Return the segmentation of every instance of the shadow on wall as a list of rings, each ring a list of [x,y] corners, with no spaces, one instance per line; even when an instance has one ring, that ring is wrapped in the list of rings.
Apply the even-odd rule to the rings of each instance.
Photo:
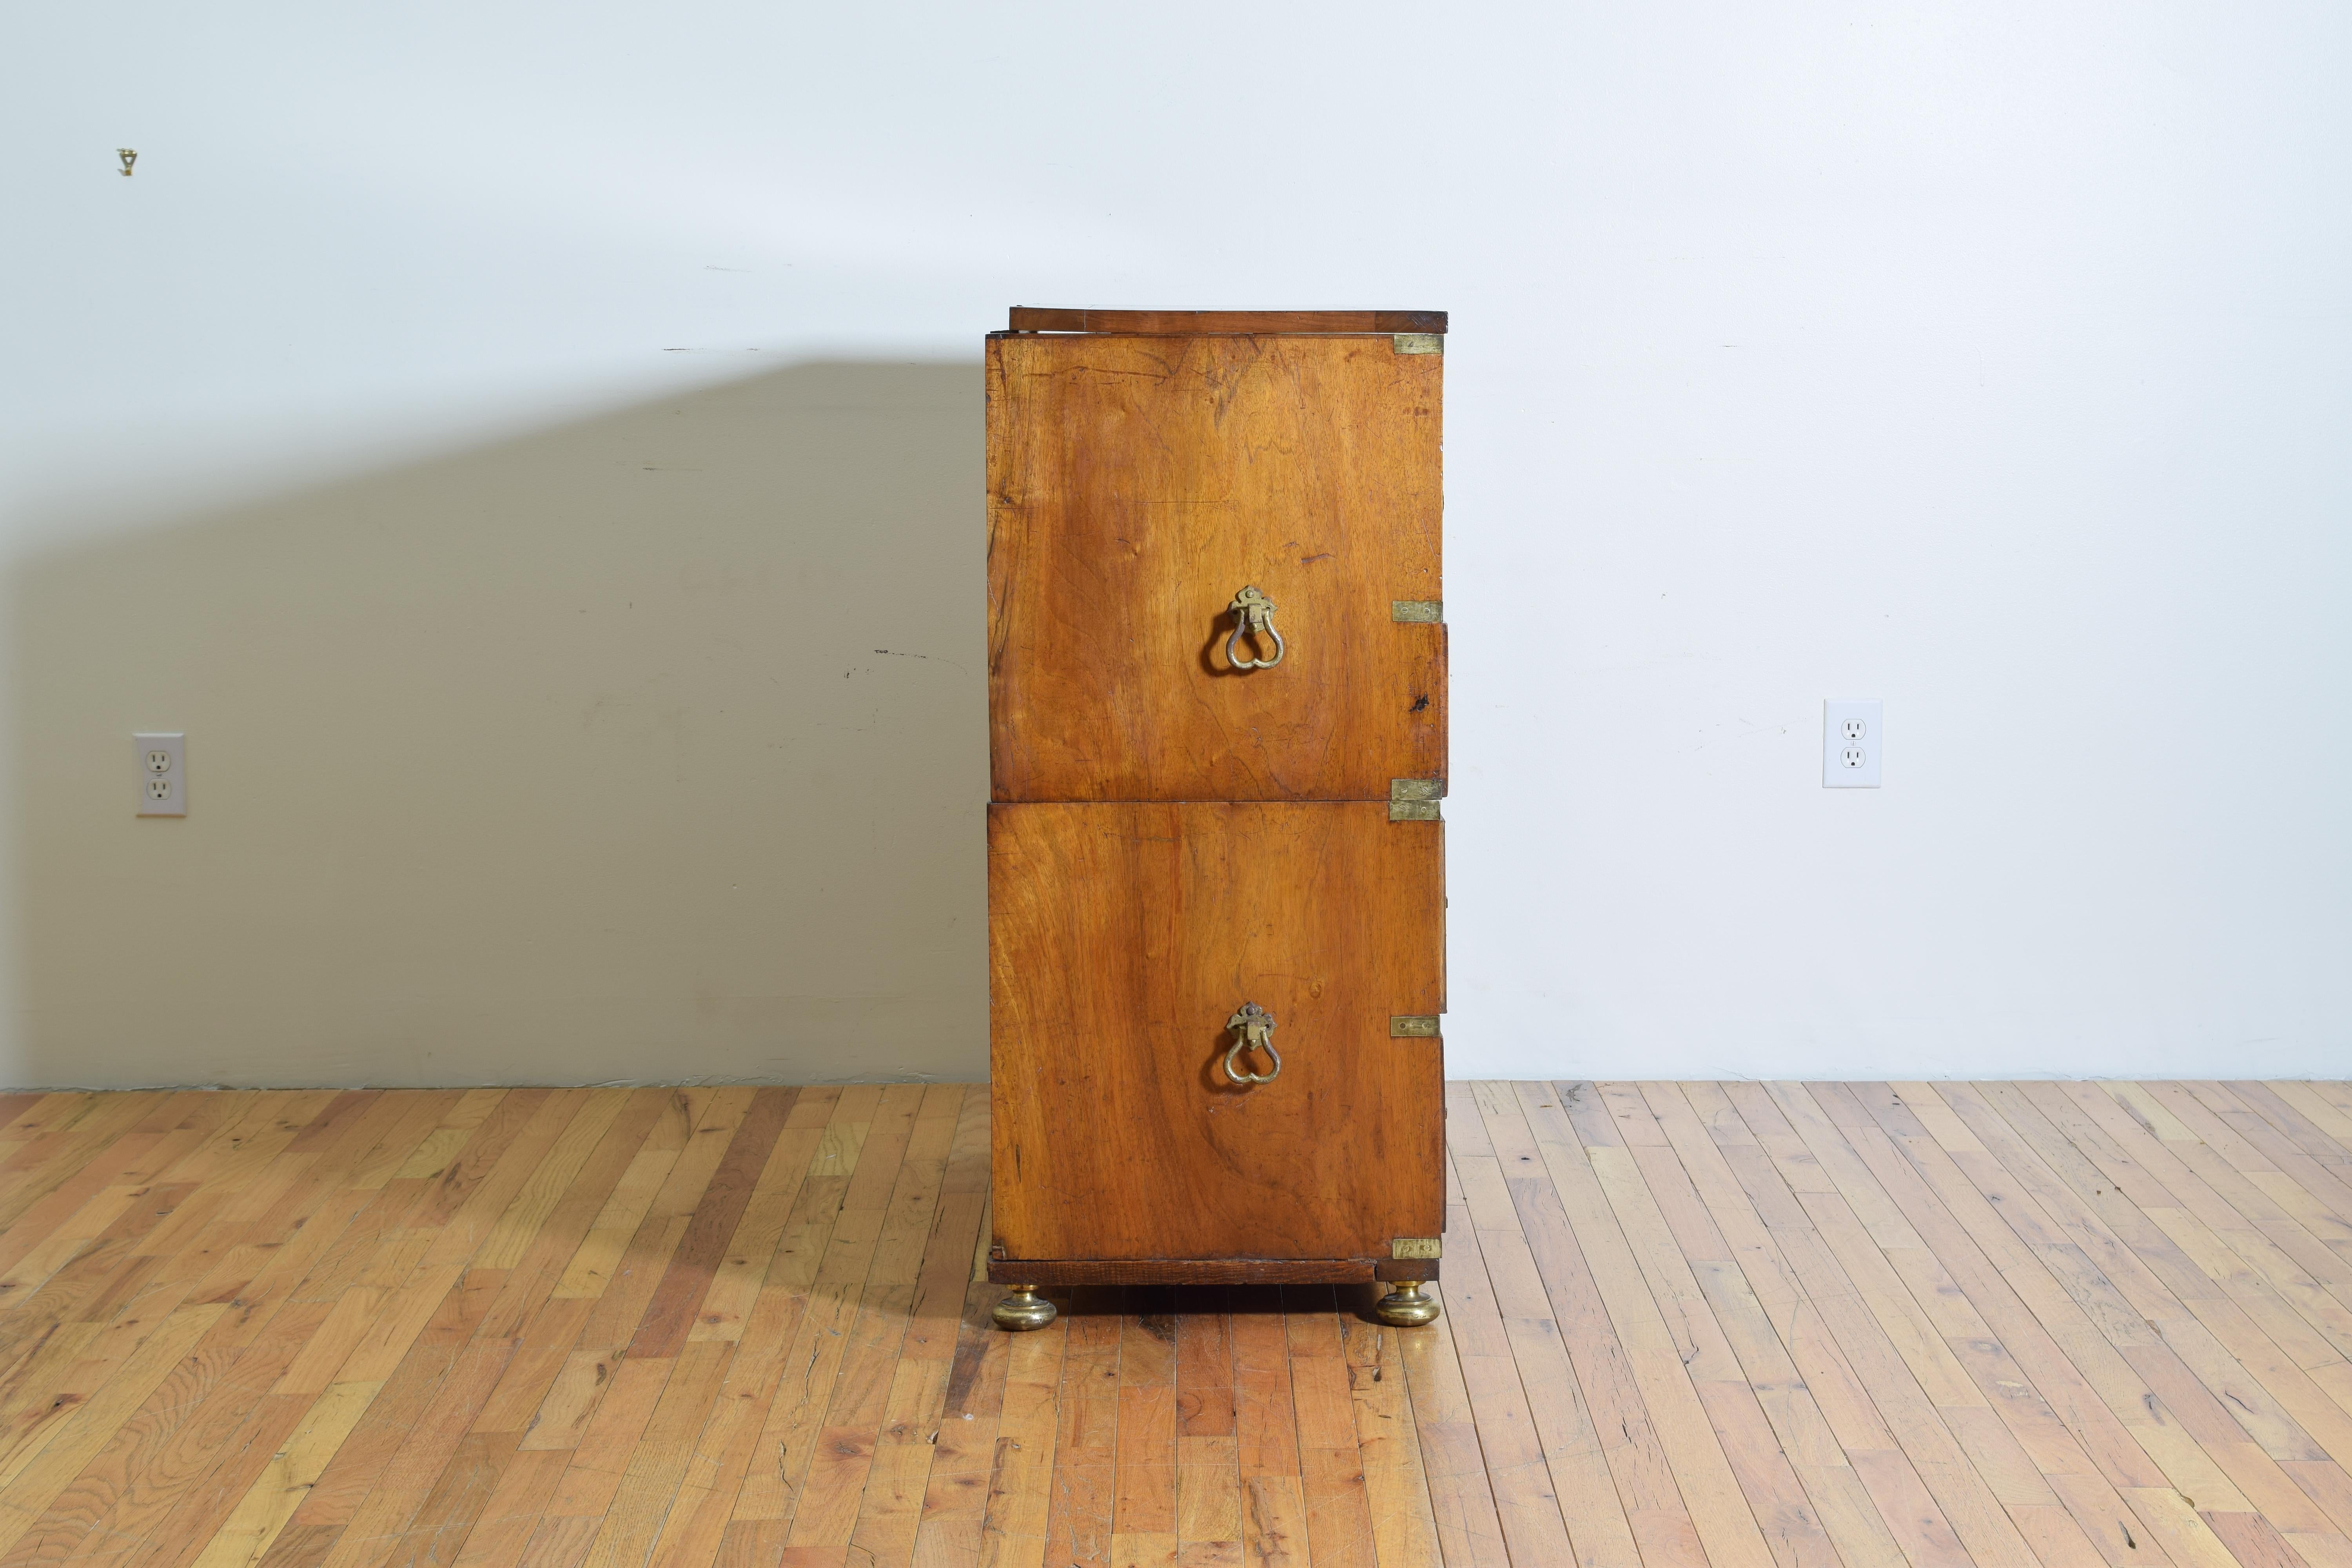
[[[397,1085],[985,1077],[983,387],[978,364],[811,363],[165,529],[29,557],[11,583],[21,1002],[18,1085]],[[131,733],[186,730],[190,816],[136,818]]]

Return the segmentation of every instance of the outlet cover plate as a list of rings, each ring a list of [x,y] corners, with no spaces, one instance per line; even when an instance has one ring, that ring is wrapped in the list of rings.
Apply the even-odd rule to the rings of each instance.
[[[187,813],[187,789],[184,732],[145,732],[134,734],[134,754],[139,778],[138,815],[144,816],[184,816]]]
[[[1822,781],[1824,788],[1878,788],[1881,783],[1884,725],[1882,700],[1826,700],[1824,705]]]

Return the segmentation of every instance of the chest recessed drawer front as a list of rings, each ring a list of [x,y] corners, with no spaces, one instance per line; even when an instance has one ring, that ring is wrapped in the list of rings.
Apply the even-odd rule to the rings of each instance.
[[[989,547],[992,797],[998,801],[1385,799],[1391,779],[1443,777],[1446,766],[1445,637],[1440,577],[1442,353],[1411,351],[1394,335],[1006,335],[989,341]]]
[[[994,1240],[1003,1256],[1024,1259],[1389,1258],[1393,1240],[1443,1232],[1441,1041],[1393,1030],[1394,1019],[1444,1012],[1443,823],[1391,820],[1385,802],[1316,803],[993,805],[989,816]],[[1258,1082],[1237,1083],[1226,1070],[1244,1007],[1268,1016],[1280,1069]],[[1263,1075],[1271,1062],[1261,1053],[1244,1070]]]

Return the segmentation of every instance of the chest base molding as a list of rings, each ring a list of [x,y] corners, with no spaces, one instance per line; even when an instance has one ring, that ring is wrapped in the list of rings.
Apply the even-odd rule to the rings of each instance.
[[[1284,1258],[989,1260],[987,1279],[992,1283],[1044,1286],[1130,1285],[1340,1284],[1407,1279],[1424,1281],[1439,1279],[1440,1262],[1435,1259],[1361,1258],[1318,1259]]]

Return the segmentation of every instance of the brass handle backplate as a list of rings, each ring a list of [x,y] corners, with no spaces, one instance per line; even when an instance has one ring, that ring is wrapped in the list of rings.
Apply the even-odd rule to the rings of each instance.
[[[1255,1002],[1244,1002],[1239,1011],[1228,1021],[1227,1028],[1236,1032],[1236,1038],[1224,1056],[1223,1066],[1226,1076],[1236,1085],[1248,1086],[1270,1082],[1281,1072],[1282,1060],[1270,1041],[1276,1024],[1275,1018]],[[1254,1050],[1262,1050],[1272,1061],[1271,1070],[1262,1074],[1248,1070],[1247,1054]]]
[[[1228,608],[1236,619],[1225,648],[1229,665],[1238,670],[1271,668],[1280,663],[1286,650],[1284,641],[1272,621],[1277,605],[1255,585],[1246,585],[1237,594]],[[1238,645],[1245,632],[1255,637],[1272,637],[1275,649],[1272,658],[1250,658],[1242,657]]]

